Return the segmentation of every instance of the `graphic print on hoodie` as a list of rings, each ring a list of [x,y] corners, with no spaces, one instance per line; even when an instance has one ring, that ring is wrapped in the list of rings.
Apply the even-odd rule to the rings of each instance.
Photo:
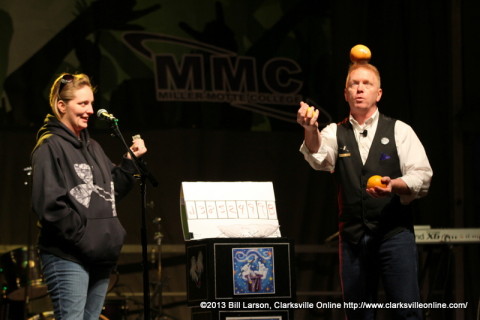
[[[81,180],[86,183],[78,185],[70,190],[69,193],[80,203],[87,208],[89,208],[92,193],[94,192],[104,199],[112,205],[113,216],[117,216],[116,209],[115,205],[114,186],[113,182],[110,183],[111,187],[111,192],[106,191],[101,187],[93,184],[93,176],[92,171],[90,165],[83,163],[74,163],[74,169],[77,174]]]

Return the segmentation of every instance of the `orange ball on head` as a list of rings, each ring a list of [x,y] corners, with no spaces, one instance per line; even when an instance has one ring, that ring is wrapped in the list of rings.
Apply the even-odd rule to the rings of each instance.
[[[354,63],[367,63],[371,58],[371,53],[370,49],[366,46],[361,44],[358,44],[351,48],[350,53],[350,60]]]
[[[388,186],[381,182],[382,176],[378,175],[374,175],[369,178],[367,182],[367,186],[366,186],[368,189],[376,187],[386,188]]]

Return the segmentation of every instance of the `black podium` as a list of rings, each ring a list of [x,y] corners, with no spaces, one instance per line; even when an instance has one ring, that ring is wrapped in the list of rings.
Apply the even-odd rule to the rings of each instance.
[[[293,310],[281,308],[287,302],[294,302],[296,298],[295,293],[294,264],[294,244],[292,240],[284,238],[216,238],[212,239],[192,240],[186,242],[187,272],[187,298],[188,304],[192,309],[192,320],[218,320],[262,319],[289,320],[293,319]]]

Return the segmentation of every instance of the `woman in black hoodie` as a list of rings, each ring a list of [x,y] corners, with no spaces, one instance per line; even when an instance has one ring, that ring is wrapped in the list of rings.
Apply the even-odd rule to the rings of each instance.
[[[135,171],[129,153],[124,156],[120,165],[116,166],[111,162],[97,142],[90,138],[87,129],[89,117],[93,114],[94,91],[88,76],[84,74],[62,74],[53,83],[50,93],[50,104],[53,114],[47,115],[43,126],[38,132],[36,145],[32,154],[33,181],[32,186],[32,206],[39,219],[40,231],[38,244],[44,277],[54,306],[55,319],[59,320],[76,319],[99,319],[108,287],[110,271],[117,261],[126,232],[118,220],[115,203],[131,189],[134,183],[133,175]],[[146,151],[143,139],[135,139],[131,148],[136,157],[141,157]]]

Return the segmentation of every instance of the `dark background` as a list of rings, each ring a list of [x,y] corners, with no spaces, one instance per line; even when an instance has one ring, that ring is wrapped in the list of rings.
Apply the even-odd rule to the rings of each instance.
[[[335,188],[330,174],[312,171],[298,150],[303,138],[302,128],[294,123],[297,106],[278,106],[292,112],[291,121],[283,121],[223,104],[199,102],[159,102],[155,100],[153,73],[146,64],[132,63],[133,53],[122,48],[112,35],[127,30],[139,30],[169,33],[211,44],[262,60],[277,56],[291,57],[301,65],[304,85],[300,94],[313,100],[327,111],[335,122],[344,118],[349,111],[342,94],[350,47],[359,43],[367,45],[373,52],[372,63],[378,67],[382,77],[383,97],[379,105],[381,112],[410,124],[424,144],[434,175],[429,195],[415,202],[416,224],[442,228],[480,228],[479,184],[480,136],[477,121],[479,114],[478,85],[480,45],[480,3],[474,0],[400,1],[301,0],[267,1],[202,1],[201,10],[189,7],[190,1],[185,1],[185,16],[176,15],[177,23],[170,25],[160,21],[153,31],[142,25],[141,18],[170,9],[167,1],[111,1],[97,0],[79,9],[76,18],[24,63],[4,77],[2,103],[0,111],[0,244],[6,246],[29,243],[36,231],[29,229],[34,223],[30,208],[28,179],[22,169],[29,166],[29,156],[35,142],[35,134],[48,110],[48,89],[54,76],[63,71],[82,71],[92,76],[99,89],[96,98],[100,105],[111,105],[126,138],[140,132],[149,150],[146,162],[160,183],[157,188],[147,187],[148,221],[161,216],[165,244],[183,244],[179,211],[180,185],[182,181],[273,181],[282,235],[293,239],[297,245],[320,245],[337,230]],[[440,271],[437,279],[429,272],[430,301],[469,302],[464,319],[475,319],[480,289],[478,244],[445,250],[450,260],[441,260],[444,247],[434,250],[433,263]],[[299,291],[338,291],[336,258],[330,255],[306,253],[297,256]],[[139,244],[140,199],[137,188],[119,206],[120,216],[128,232],[127,244]],[[95,119],[90,124],[91,135],[100,142],[115,163],[123,152],[121,143],[110,135],[110,128]],[[21,23],[9,20],[8,7],[0,11],[2,43],[8,43]],[[256,9],[281,8],[281,13],[267,29],[254,20]],[[183,265],[172,263],[172,271],[167,271],[172,286],[181,291],[184,284]],[[318,312],[302,315],[303,319],[325,319],[339,317],[336,313]],[[435,319],[459,319],[451,309],[436,314]],[[338,295],[307,296],[300,299],[339,300]],[[121,78],[108,57],[113,54],[123,73]],[[64,61],[71,53],[77,57],[78,65],[74,66]],[[151,245],[156,226],[148,224],[148,238]],[[2,62],[8,65],[8,50],[2,50]],[[461,290],[462,301],[455,300]],[[247,46],[243,40],[246,36],[250,41]]]

